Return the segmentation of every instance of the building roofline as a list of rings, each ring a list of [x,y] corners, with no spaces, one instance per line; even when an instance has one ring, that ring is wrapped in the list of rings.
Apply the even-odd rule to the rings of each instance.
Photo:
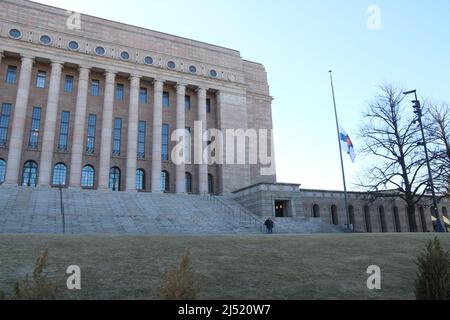
[[[156,33],[162,36],[167,36],[175,38],[180,40],[197,42],[197,43],[212,47],[226,50],[234,53],[241,57],[241,53],[238,50],[222,46],[217,45],[203,41],[188,38],[175,35],[143,27],[134,25],[128,23],[117,21],[88,14],[80,13],[81,15],[95,19],[97,19],[108,22],[113,24],[125,26],[139,29],[143,31]],[[67,12],[69,10],[63,8],[30,0],[22,0],[34,5],[41,6],[53,9]],[[13,2],[12,0],[8,2]]]

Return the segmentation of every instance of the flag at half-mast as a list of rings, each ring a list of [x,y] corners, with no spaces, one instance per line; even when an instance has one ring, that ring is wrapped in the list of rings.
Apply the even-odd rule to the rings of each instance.
[[[351,138],[341,126],[339,126],[339,137],[342,148],[342,151],[347,153],[350,157],[352,162],[355,163],[356,157],[353,144]]]

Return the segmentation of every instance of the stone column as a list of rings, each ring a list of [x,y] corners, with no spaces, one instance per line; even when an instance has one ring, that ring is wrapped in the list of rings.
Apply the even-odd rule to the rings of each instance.
[[[39,169],[39,186],[51,186],[52,167],[55,137],[56,133],[56,126],[60,91],[62,68],[63,70],[63,62],[51,62],[51,71],[48,95],[43,136],[42,148]]]
[[[13,120],[11,128],[12,128],[9,150],[5,183],[11,185],[17,185],[19,178],[19,170],[21,163],[21,159],[25,125],[30,89],[31,77],[34,58],[29,56],[22,56],[22,59],[15,108]]]
[[[115,80],[116,74],[111,71],[107,71],[105,74],[106,83],[105,81],[104,106],[103,105],[102,125],[101,144],[100,157],[99,182],[98,189],[102,189],[105,190],[109,188],[109,176],[111,156],[112,142],[113,109],[114,102],[114,98]]]
[[[206,94],[207,90],[204,88],[197,88],[198,106],[198,121],[201,121],[202,125],[202,132],[196,133],[198,134],[196,141],[203,141],[203,135],[207,128],[207,124],[206,101]],[[208,193],[208,164],[204,163],[203,156],[203,152],[205,144],[206,143],[202,142],[201,151],[202,149],[202,154],[200,159],[202,159],[201,163],[198,168],[199,190],[200,194]],[[201,138],[201,140],[197,140],[197,139]]]
[[[176,101],[176,130],[185,130],[185,100],[186,86],[183,84],[178,84],[176,87],[177,98]],[[184,159],[177,159],[178,164],[176,166],[176,193],[186,193],[185,170],[185,164],[186,154]],[[186,142],[183,140],[184,144]]]
[[[78,88],[76,105],[74,127],[70,171],[70,187],[75,188],[81,188],[81,178],[82,164],[85,130],[86,117],[87,99],[89,83],[89,79],[90,69],[86,67],[79,67],[79,73]]]
[[[152,149],[152,193],[161,193],[160,179],[162,167],[162,157],[161,153],[162,149],[162,107],[163,85],[163,81],[156,79],[154,81],[154,99],[153,122],[153,133],[152,140],[153,138]]]
[[[140,77],[138,76],[132,75],[130,79],[131,86],[130,93],[129,112],[128,117],[127,154],[126,175],[126,191],[136,191],[136,180],[137,158],[138,136],[139,108]]]

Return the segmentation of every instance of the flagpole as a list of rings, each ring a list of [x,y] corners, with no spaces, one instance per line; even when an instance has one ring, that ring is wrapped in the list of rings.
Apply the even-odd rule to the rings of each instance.
[[[344,163],[343,161],[342,148],[340,138],[340,134],[338,116],[336,103],[334,87],[332,73],[332,69],[328,72],[330,73],[330,77],[333,100],[335,116],[337,133],[338,142],[341,165],[342,174],[344,190],[345,202],[345,209],[347,220],[347,226],[350,230],[350,220],[348,204],[348,198],[346,182],[345,173]]]

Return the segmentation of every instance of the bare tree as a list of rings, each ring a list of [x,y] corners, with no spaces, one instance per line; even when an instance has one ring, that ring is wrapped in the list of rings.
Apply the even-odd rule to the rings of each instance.
[[[368,109],[364,115],[360,133],[360,137],[363,144],[361,152],[367,159],[370,164],[366,168],[359,185],[368,191],[375,197],[399,197],[405,201],[406,205],[410,231],[414,232],[418,231],[415,215],[416,204],[420,202],[424,196],[428,181],[426,174],[426,163],[423,148],[420,144],[421,138],[420,131],[414,118],[413,110],[409,104],[403,103],[404,97],[402,91],[390,85],[386,84],[380,87],[380,94],[369,104]]]
[[[436,187],[438,191],[449,196],[450,172],[450,106],[445,103],[439,104],[427,103],[427,114],[425,120],[425,125],[429,148],[431,155],[431,159]]]

